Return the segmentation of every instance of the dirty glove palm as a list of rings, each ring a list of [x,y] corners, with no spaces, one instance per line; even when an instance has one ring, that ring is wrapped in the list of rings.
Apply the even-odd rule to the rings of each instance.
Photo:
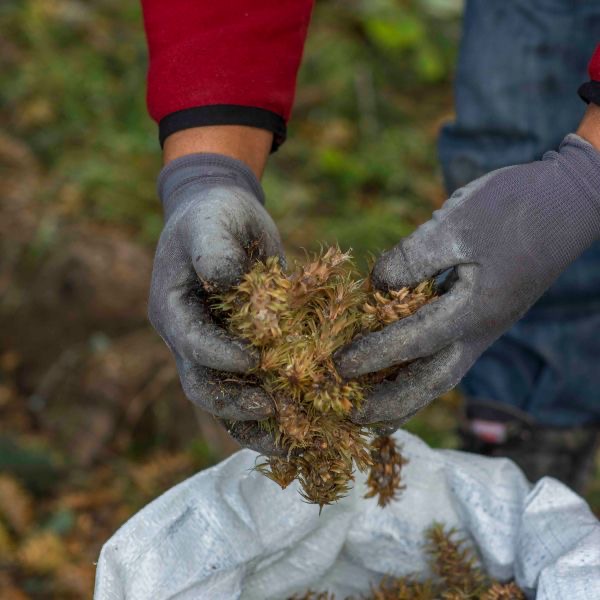
[[[568,135],[557,152],[547,153],[541,161],[497,170],[458,190],[430,220],[378,259],[372,273],[372,281],[377,288],[392,289],[410,286],[453,267],[454,282],[448,292],[412,316],[358,340],[340,351],[336,358],[340,373],[348,378],[407,362],[395,380],[381,384],[366,401],[354,418],[359,423],[385,422],[392,427],[398,426],[436,397],[456,385],[480,354],[530,308],[566,266],[600,236],[600,153],[577,135]]]
[[[192,402],[220,418],[238,421],[261,420],[271,415],[273,410],[270,398],[260,387],[246,384],[236,380],[232,373],[243,374],[256,365],[258,356],[239,340],[229,336],[211,316],[208,305],[208,290],[221,291],[231,288],[251,266],[253,260],[270,256],[284,256],[277,228],[263,206],[263,193],[259,183],[250,169],[240,162],[225,156],[210,154],[194,154],[177,159],[164,168],[159,179],[159,194],[164,207],[165,223],[156,251],[149,302],[149,319],[174,354],[184,392]],[[240,441],[245,445],[264,450],[263,443],[270,444],[270,438],[256,434]],[[261,431],[255,427],[245,427],[243,431]]]

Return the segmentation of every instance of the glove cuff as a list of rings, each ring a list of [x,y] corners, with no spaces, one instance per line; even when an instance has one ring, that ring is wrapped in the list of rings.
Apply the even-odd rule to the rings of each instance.
[[[547,249],[547,253],[554,254],[559,258],[555,263],[562,270],[596,240],[600,239],[600,152],[584,139],[575,134],[570,134],[565,137],[558,150],[546,153],[542,159],[556,162],[557,169],[545,196],[542,200],[542,206],[550,205],[548,216],[544,221],[538,219],[539,224],[531,223],[530,230],[540,227],[539,235],[543,239],[547,234],[549,229],[553,230],[557,236],[554,249]]]
[[[576,172],[581,185],[586,186],[588,194],[592,199],[596,201],[596,205],[600,211],[600,152],[593,145],[577,134],[571,133],[566,136],[559,147],[559,154],[567,158],[572,168]]]
[[[212,153],[195,153],[178,158],[170,162],[161,170],[157,183],[157,191],[167,216],[172,212],[171,207],[178,190],[190,183],[203,184],[212,186],[223,185],[239,187],[251,193],[263,206],[266,199],[261,185],[251,169],[243,162],[228,156]]]
[[[585,207],[586,217],[593,231],[597,240],[600,236],[600,152],[591,144],[577,134],[569,134],[564,139],[559,148],[558,155],[572,176],[577,191],[576,198],[583,206],[582,211]]]

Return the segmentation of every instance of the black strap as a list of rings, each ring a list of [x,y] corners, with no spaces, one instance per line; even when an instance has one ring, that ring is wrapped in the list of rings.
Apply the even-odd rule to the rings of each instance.
[[[590,81],[583,84],[579,87],[578,92],[579,96],[587,103],[592,103],[600,106],[600,81]]]
[[[217,125],[240,125],[254,127],[267,130],[274,134],[273,143],[271,151],[275,152],[285,140],[287,132],[285,120],[279,115],[266,109],[239,105],[224,105],[210,105],[177,111],[166,116],[159,123],[159,140],[162,147],[167,137],[175,132],[195,127]]]

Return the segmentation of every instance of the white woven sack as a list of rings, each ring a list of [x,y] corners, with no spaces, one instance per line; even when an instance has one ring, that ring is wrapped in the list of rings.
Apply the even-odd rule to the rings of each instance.
[[[338,504],[322,509],[302,501],[294,484],[284,491],[253,469],[257,455],[247,449],[175,486],[131,518],[103,547],[97,569],[95,600],[281,600],[308,589],[336,592],[336,599],[366,591],[384,575],[428,574],[422,549],[423,533],[435,520],[458,528],[475,543],[491,576],[504,580],[514,578],[530,597],[540,600],[600,600],[600,525],[583,499],[555,480],[546,477],[532,487],[512,462],[453,451],[434,450],[402,430],[395,435],[409,461],[403,472],[407,488],[398,500],[382,510],[374,500],[364,500],[365,482],[360,475],[351,494]]]

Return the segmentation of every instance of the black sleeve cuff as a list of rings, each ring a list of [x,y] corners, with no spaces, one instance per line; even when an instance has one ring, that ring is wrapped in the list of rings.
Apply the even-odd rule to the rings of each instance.
[[[286,139],[286,124],[282,116],[265,109],[239,105],[229,105],[222,104],[197,107],[181,110],[170,114],[159,121],[159,137],[161,148],[168,136],[178,131],[195,127],[218,125],[238,125],[254,127],[267,130],[274,134],[271,152],[275,152]]]
[[[578,92],[579,96],[587,103],[592,103],[600,106],[600,81],[590,81],[583,84],[579,87]]]

